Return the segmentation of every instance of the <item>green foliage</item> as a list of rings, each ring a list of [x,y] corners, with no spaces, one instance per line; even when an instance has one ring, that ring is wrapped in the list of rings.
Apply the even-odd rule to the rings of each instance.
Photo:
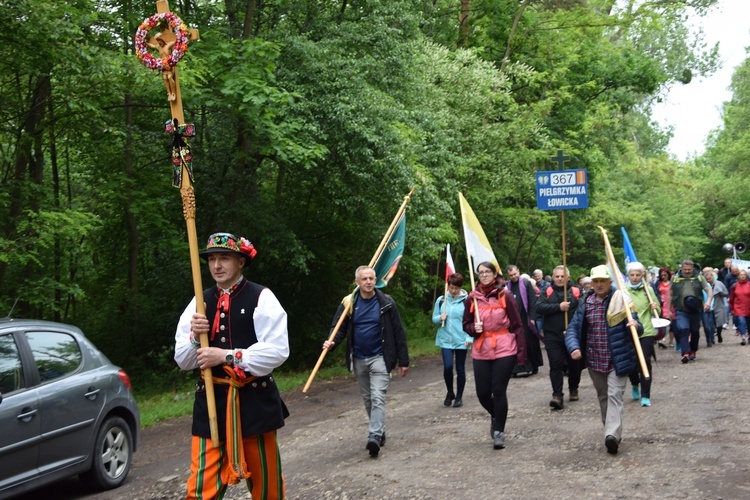
[[[678,164],[664,154],[668,134],[649,121],[649,105],[671,84],[714,71],[718,54],[685,24],[688,5],[702,16],[715,0],[616,4],[608,1],[568,2],[472,1],[467,48],[456,49],[459,2],[373,1],[319,2],[258,2],[251,20],[243,2],[193,2],[181,18],[201,33],[178,67],[186,121],[196,125],[193,149],[199,245],[212,232],[227,230],[250,238],[260,251],[247,276],[271,288],[288,311],[292,354],[286,369],[306,372],[317,358],[337,304],[352,288],[353,269],[369,261],[408,190],[416,188],[407,209],[407,251],[387,291],[399,302],[415,353],[431,351],[435,329],[423,312],[431,310],[445,243],[452,243],[457,267],[466,272],[457,192],[467,196],[503,265],[549,270],[561,261],[559,213],[535,210],[534,171],[552,168],[548,158],[560,147],[573,158],[568,167],[589,169],[591,209],[566,213],[568,266],[583,271],[603,260],[597,224],[607,228],[616,247],[621,224],[626,227],[642,260],[669,265],[684,257],[713,258],[712,245],[726,238],[741,240],[746,222],[744,184],[747,110],[746,67],[737,73],[734,100],[725,111],[725,128],[706,158],[693,165]],[[17,315],[75,322],[115,362],[124,366],[139,384],[171,390],[180,403],[188,375],[177,373],[170,355],[176,321],[193,292],[181,196],[171,185],[170,137],[164,135],[163,123],[171,117],[160,73],[146,70],[132,53],[134,29],[153,12],[153,2],[20,0],[0,3],[0,307],[6,310],[19,297]],[[341,367],[343,353],[336,352],[325,362],[332,368]],[[210,275],[203,270],[203,285],[211,286]]]

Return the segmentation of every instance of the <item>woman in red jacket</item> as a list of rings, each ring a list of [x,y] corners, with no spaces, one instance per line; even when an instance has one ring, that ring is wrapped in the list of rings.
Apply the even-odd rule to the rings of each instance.
[[[494,264],[490,262],[482,262],[477,267],[479,282],[464,303],[463,330],[475,339],[472,352],[474,376],[477,396],[480,403],[491,416],[491,432],[494,450],[505,448],[505,426],[508,410],[507,387],[516,363],[525,364],[527,357],[525,341],[525,335],[516,301],[512,294],[506,292],[504,280],[499,276]]]
[[[746,345],[747,341],[748,318],[750,318],[750,284],[746,270],[741,270],[738,275],[738,281],[732,285],[730,292],[729,302],[732,315],[735,319],[741,339],[741,345]]]

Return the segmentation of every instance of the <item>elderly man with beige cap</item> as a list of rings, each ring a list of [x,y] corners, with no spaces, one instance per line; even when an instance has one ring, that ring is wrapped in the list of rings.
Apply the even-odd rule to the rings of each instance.
[[[620,291],[612,288],[612,279],[608,268],[602,265],[590,269],[593,289],[584,295],[566,331],[565,340],[566,346],[572,358],[576,360],[583,359],[588,370],[599,399],[602,421],[604,425],[605,445],[608,453],[617,454],[622,435],[623,409],[623,396],[629,373],[637,368],[637,356],[629,326],[636,326],[640,335],[644,330],[634,313],[632,322],[628,322],[623,305],[628,298]]]

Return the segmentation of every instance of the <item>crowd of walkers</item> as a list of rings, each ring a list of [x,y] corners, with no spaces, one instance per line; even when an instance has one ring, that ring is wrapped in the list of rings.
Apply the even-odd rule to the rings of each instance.
[[[656,347],[678,351],[680,363],[687,365],[697,359],[703,330],[703,345],[708,348],[729,339],[733,331],[741,346],[748,345],[748,319],[750,315],[750,284],[746,271],[727,258],[722,268],[701,268],[686,258],[675,271],[665,266],[652,273],[640,262],[630,262],[621,281],[608,266],[598,266],[573,282],[566,267],[558,265],[548,277],[539,268],[527,276],[514,265],[507,266],[505,276],[491,262],[482,262],[475,270],[478,280],[476,287],[468,293],[462,289],[464,278],[459,272],[448,277],[449,294],[436,300],[432,320],[439,326],[435,345],[441,348],[446,389],[445,406],[461,407],[466,375],[464,364],[470,352],[478,401],[490,416],[490,433],[494,449],[505,448],[505,429],[508,413],[507,387],[512,377],[536,375],[544,362],[542,350],[546,351],[552,395],[549,404],[552,411],[563,410],[566,402],[565,381],[567,377],[567,402],[578,402],[581,371],[587,369],[597,394],[604,428],[604,444],[608,453],[617,454],[622,439],[624,394],[629,379],[632,399],[646,409],[652,405],[653,360],[657,357]]]

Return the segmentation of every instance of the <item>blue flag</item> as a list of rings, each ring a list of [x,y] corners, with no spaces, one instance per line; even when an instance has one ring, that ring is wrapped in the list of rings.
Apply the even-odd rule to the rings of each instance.
[[[403,214],[397,225],[394,229],[390,237],[377,261],[373,267],[375,272],[377,281],[376,288],[382,288],[386,286],[395,273],[399,264],[404,251],[405,243],[405,214]]]
[[[622,226],[621,229],[623,236],[624,260],[626,268],[628,264],[632,262],[638,262],[637,258],[630,241],[626,229]]]

